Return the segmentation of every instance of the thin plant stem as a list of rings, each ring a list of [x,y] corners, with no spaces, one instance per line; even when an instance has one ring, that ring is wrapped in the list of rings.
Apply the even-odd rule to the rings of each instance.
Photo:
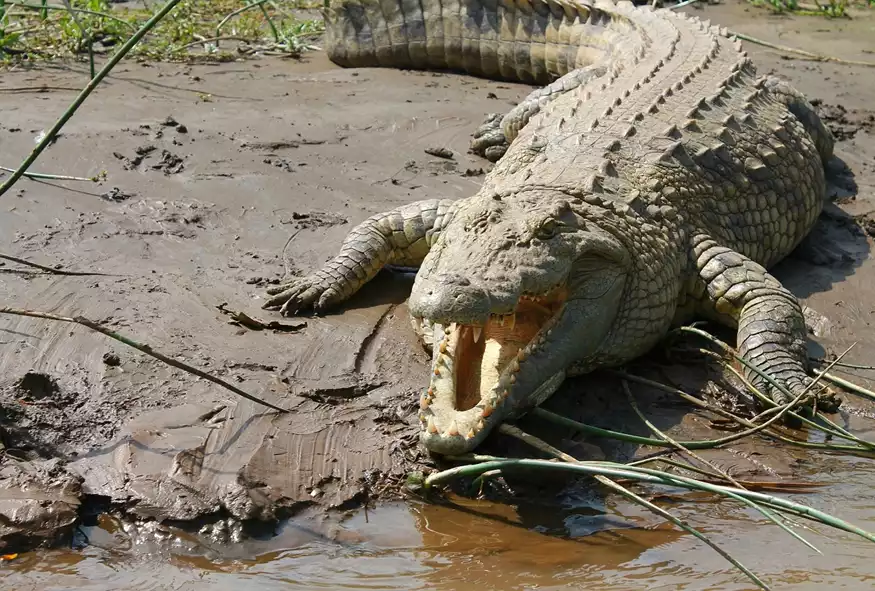
[[[274,39],[275,43],[280,44],[280,36],[271,16],[269,14],[263,3],[259,5],[259,7],[262,13],[272,32]]]
[[[22,8],[38,10],[42,13],[46,11],[45,16],[40,16],[44,21],[47,16],[47,11],[53,10],[56,11],[64,11],[79,14],[86,14],[103,18],[116,22],[123,25],[133,31],[136,31],[137,26],[130,22],[110,14],[102,12],[79,8],[54,5],[50,5],[44,0],[41,5],[37,5],[11,0],[5,0],[7,5]]]
[[[96,272],[83,272],[67,271],[46,266],[35,263],[16,257],[10,255],[0,254],[0,259],[3,259],[23,265],[38,269],[50,274],[70,276],[114,276],[116,275]]]
[[[70,0],[62,0],[66,9],[74,23],[80,31],[82,37],[87,44],[89,63],[90,78],[94,79],[95,73],[95,67],[93,45],[93,40],[91,32],[81,22],[77,14],[73,9]]]
[[[825,432],[841,437],[870,448],[875,448],[875,444],[858,438],[823,415],[815,411],[814,416],[827,424],[830,428],[826,429],[822,426],[816,425],[806,418],[799,416],[805,422]],[[802,394],[805,394],[815,386],[824,376],[824,374],[834,367],[846,355],[851,351],[856,344],[856,342],[848,347],[845,351],[829,364],[823,372],[817,375],[813,381],[807,385]],[[757,391],[762,398],[767,398],[762,393]],[[784,389],[785,394],[791,394],[788,390]],[[753,390],[757,390],[752,385],[748,385]],[[738,354],[733,352],[736,357],[741,358]],[[777,382],[772,381],[773,384],[778,385]]]
[[[529,410],[529,415],[541,418],[548,421],[566,426],[580,432],[599,437],[614,439],[640,445],[645,445],[661,447],[674,447],[663,440],[639,436],[601,428],[576,421],[538,407]],[[709,449],[719,444],[719,440],[704,440],[702,441],[684,441],[684,445],[692,449]]]
[[[673,445],[682,452],[688,455],[697,461],[710,468],[718,475],[727,481],[739,488],[746,488],[730,475],[715,465],[678,442],[655,426],[643,413],[640,409],[632,393],[627,380],[623,379],[621,382],[622,387],[630,405],[641,421],[658,437]]]
[[[151,346],[139,343],[103,327],[98,323],[81,316],[73,317],[66,317],[53,314],[7,307],[0,307],[0,314],[9,314],[79,324],[138,350],[171,366],[197,376],[220,386],[244,398],[282,413],[287,413],[287,410],[255,397],[227,382],[211,375],[201,370],[173,359],[153,350]]]
[[[529,469],[534,468],[578,473],[592,476],[598,474],[611,477],[626,478],[648,483],[710,492],[723,495],[730,493],[761,503],[766,503],[776,508],[807,516],[824,524],[853,534],[875,543],[875,535],[838,518],[808,506],[775,496],[750,490],[734,489],[656,470],[627,466],[610,462],[582,462],[575,464],[533,459],[510,459],[502,461],[494,461],[458,466],[430,475],[425,479],[424,486],[430,487],[452,479],[479,474],[487,470],[519,468]]]
[[[63,175],[25,172],[21,175],[27,178],[46,180],[77,181],[88,182],[99,182],[100,178],[99,176],[89,177],[82,177]],[[0,166],[0,171],[14,173],[16,169]]]
[[[819,413],[814,416],[829,426],[820,425],[805,416],[792,412],[787,412],[790,416],[811,427],[824,433],[853,442],[869,450],[875,450],[875,443],[860,439]],[[771,399],[763,393],[747,379],[744,375],[731,365],[725,362],[725,359],[715,352],[705,349],[697,349],[702,354],[713,357],[724,364],[724,367],[736,376],[763,404],[777,408],[781,408]],[[734,356],[741,360],[740,356],[729,348]],[[846,449],[848,446],[836,446],[836,449]],[[723,346],[728,347],[725,343],[715,340]],[[753,366],[756,371],[762,373],[759,369]],[[785,389],[786,395],[792,395]],[[769,377],[767,381],[775,382]]]
[[[581,463],[576,458],[564,452],[535,436],[530,434],[515,426],[507,423],[502,423],[498,429],[500,432],[518,439],[546,454],[571,463]]]
[[[672,444],[660,439],[647,438],[594,427],[554,413],[536,406],[528,414],[592,435],[619,440],[637,444],[661,447],[674,447]],[[781,412],[768,421],[759,425],[749,424],[748,430],[730,435],[716,440],[684,441],[680,443],[690,450],[711,449],[749,436],[755,433],[764,431],[781,417],[789,411],[789,407],[785,407]],[[826,446],[820,444],[805,442],[784,438],[788,442],[804,447],[848,451],[868,451],[864,448],[855,446]]]
[[[821,488],[826,485],[822,483],[800,482],[770,481],[753,481],[745,480],[740,481],[745,489],[752,490],[758,488],[762,490],[769,490],[781,492],[791,491],[792,492],[807,492],[813,489]],[[627,463],[626,465],[631,467],[644,465],[650,463],[659,462],[685,470],[691,471],[706,477],[719,479],[720,475],[690,464],[672,459],[664,456],[655,456]]]
[[[771,386],[781,392],[787,399],[791,399],[795,396],[782,385],[755,364],[745,358],[733,348],[721,340],[705,331],[692,326],[682,326],[677,329],[678,332],[685,332],[697,335],[717,345],[727,353],[767,382]]]
[[[644,507],[686,531],[710,547],[743,573],[757,586],[767,591],[772,589],[749,569],[702,533],[687,523],[666,510],[643,498],[605,476],[601,475],[595,475],[596,480],[628,499]]]
[[[819,424],[800,414],[789,412],[788,414],[808,426],[825,434],[853,442],[871,452],[875,450],[875,443],[861,439],[831,421],[819,413],[814,417],[827,424],[827,426]],[[773,409],[782,408],[757,388],[739,371],[724,361],[724,367],[732,373],[765,405],[770,405]],[[720,356],[712,351],[701,349],[701,353],[712,355],[719,360]],[[838,450],[848,450],[848,446],[836,445],[832,448]],[[808,442],[807,445],[817,445]]]
[[[676,480],[675,485],[685,484],[691,486],[698,484],[704,484],[703,489],[720,494],[742,497],[754,502],[768,504],[779,509],[786,510],[805,515],[821,523],[856,535],[875,543],[875,535],[850,524],[836,517],[805,505],[756,491],[732,489],[722,485],[714,485],[678,475],[665,473],[660,471],[644,468],[636,467],[632,469],[641,473],[659,477],[664,475],[670,480]]]
[[[607,370],[612,374],[677,395],[698,407],[733,421],[751,430],[741,434],[746,436],[758,431],[763,435],[794,446],[811,449],[819,449],[829,451],[839,451],[853,453],[862,453],[869,458],[872,450],[865,447],[814,443],[791,438],[770,430],[761,430],[762,426],[722,409],[709,404],[676,388],[619,370]],[[748,387],[752,388],[743,376],[732,367],[727,365],[728,369],[732,370]],[[717,356],[717,354],[711,351],[703,350],[703,353],[711,354]],[[762,395],[769,403],[774,404],[774,402]],[[822,430],[822,427],[815,425],[815,427]]]
[[[634,411],[655,435],[675,445],[680,450],[715,471],[722,478],[740,489],[746,489],[743,485],[729,474],[711,462],[685,447],[663,432],[650,422],[639,408],[629,387],[628,382],[624,378],[621,382],[627,398]],[[780,521],[779,517],[754,504],[753,505],[756,509],[778,526],[810,548],[822,555],[821,551]],[[785,405],[785,409],[791,408],[793,403]],[[800,400],[805,392],[799,395]],[[771,420],[776,420],[780,417],[775,417]],[[745,501],[747,505],[753,502]]]
[[[840,362],[835,364],[836,366],[846,368],[862,370],[875,370],[875,366],[867,365],[863,365],[844,362]],[[817,364],[824,365],[829,363],[829,360],[818,358],[811,357],[810,361]]]
[[[786,491],[807,492],[812,489],[821,488],[826,484],[807,482],[793,482],[779,481],[775,482],[751,481],[743,481],[745,488],[763,487],[779,491]],[[628,467],[642,466],[649,463],[660,462],[683,469],[692,471],[707,477],[719,477],[719,475],[689,464],[671,459],[665,455],[654,455],[623,464]],[[504,461],[511,458],[491,455],[470,453],[456,456],[444,456],[444,460],[468,463],[476,463],[492,461]],[[672,450],[663,453],[674,453]]]
[[[218,47],[218,41],[230,40],[248,42],[246,43],[253,41],[249,38],[240,36],[223,36],[217,37],[199,39],[181,46],[178,50],[182,51],[201,45],[216,42]]]
[[[643,498],[604,475],[596,474],[595,479],[601,483],[634,503],[642,506],[693,535],[713,549],[747,576],[756,584],[765,590],[770,588],[741,563],[703,534],[686,522],[666,510]],[[580,461],[545,442],[539,438],[531,435],[512,425],[503,424],[498,428],[501,432],[515,437],[543,452],[569,463],[580,465]],[[775,519],[767,514],[771,520]]]
[[[766,381],[770,385],[782,393],[787,399],[795,397],[790,391],[753,363],[746,359],[726,343],[703,330],[690,326],[677,328],[678,332],[688,332],[702,337],[717,345],[723,350]],[[827,423],[834,429],[833,434],[875,448],[875,444],[862,441],[821,415],[820,419]],[[730,365],[725,365],[740,377],[747,387],[765,402],[774,405],[775,403],[756,388],[745,378]],[[790,413],[795,418],[825,432],[831,431],[818,425],[809,419],[795,413]],[[806,389],[806,391],[821,379],[819,375]],[[857,343],[853,343],[842,355],[847,354]],[[704,354],[714,354],[705,350],[700,350]]]
[[[776,44],[735,31],[729,31],[729,36],[734,36],[745,41],[773,49],[802,56],[812,61],[829,62],[847,65],[853,65],[867,67],[875,67],[875,62],[853,60],[849,60],[817,54],[796,48]]]
[[[849,391],[867,399],[875,401],[875,392],[872,391],[857,385],[833,374],[822,372],[822,377],[827,380],[836,384]]]
[[[469,453],[469,454],[445,456],[443,458],[450,461],[465,462],[473,462],[498,461],[509,459],[504,457],[489,455]]]
[[[229,20],[238,15],[254,8],[262,6],[262,5],[269,0],[257,0],[254,2],[248,3],[242,7],[231,12],[220,21],[216,27],[215,33],[215,37],[221,37],[221,30]]]
[[[164,6],[157,12],[132,35],[89,82],[72,103],[18,168],[0,187],[0,197],[8,191],[21,177],[39,156],[56,137],[58,133],[90,94],[123,57],[159,22],[176,7],[181,0],[167,0]]]

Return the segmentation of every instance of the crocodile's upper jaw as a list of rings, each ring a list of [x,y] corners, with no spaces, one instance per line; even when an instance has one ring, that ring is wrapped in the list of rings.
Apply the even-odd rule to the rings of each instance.
[[[526,374],[528,360],[544,346],[552,328],[563,316],[566,305],[567,291],[561,287],[542,295],[520,297],[513,313],[502,315],[493,315],[483,324],[450,324],[435,334],[433,361],[430,384],[420,400],[420,418],[423,427],[421,437],[426,447],[440,454],[459,454],[474,448],[489,432],[489,427],[511,414],[519,403],[536,404],[551,395],[565,376],[529,376],[538,380],[537,392],[514,392],[522,387],[529,391],[532,386],[518,383]]]

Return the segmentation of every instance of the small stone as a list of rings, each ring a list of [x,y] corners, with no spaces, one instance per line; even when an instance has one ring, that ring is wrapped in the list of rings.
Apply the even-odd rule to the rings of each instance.
[[[104,363],[108,366],[113,367],[117,367],[122,363],[118,355],[114,353],[107,352],[103,355],[102,359]]]
[[[105,192],[100,195],[101,198],[108,201],[117,202],[121,202],[126,200],[134,196],[134,194],[126,192],[117,187],[113,187],[110,191]]]
[[[448,159],[453,159],[454,155],[452,151],[446,148],[440,147],[429,147],[424,150],[426,154],[428,154],[437,157]]]

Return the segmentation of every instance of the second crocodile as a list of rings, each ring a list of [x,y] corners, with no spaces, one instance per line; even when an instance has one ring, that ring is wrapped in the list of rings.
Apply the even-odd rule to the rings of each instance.
[[[568,376],[624,363],[650,350],[674,324],[702,316],[737,328],[739,351],[774,378],[783,392],[749,370],[748,379],[780,403],[808,387],[805,322],[798,302],[766,269],[788,255],[813,227],[825,198],[824,164],[832,154],[833,138],[803,96],[778,78],[760,76],[739,43],[721,29],[678,12],[635,7],[629,2],[592,4],[551,0],[340,0],[326,11],[326,43],[331,59],[342,66],[461,70],[481,77],[544,84],[507,115],[490,117],[474,138],[473,149],[498,162],[476,195],[457,201],[431,199],[368,218],[348,235],[338,255],[320,270],[272,290],[267,305],[290,315],[306,308],[324,311],[350,297],[387,264],[420,266],[408,304],[417,329],[434,350],[431,377],[420,402],[423,444],[436,453],[459,454],[475,448],[496,425],[546,400]]]

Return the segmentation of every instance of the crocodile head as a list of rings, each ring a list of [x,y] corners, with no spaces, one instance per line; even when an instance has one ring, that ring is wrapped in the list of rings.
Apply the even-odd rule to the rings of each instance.
[[[408,304],[413,317],[436,325],[430,385],[420,398],[421,439],[428,449],[446,455],[465,453],[476,447],[495,426],[545,401],[562,383],[570,366],[597,358],[619,308],[630,259],[627,249],[608,232],[598,227],[600,212],[588,212],[584,203],[554,189],[530,189],[506,198],[481,194],[465,202],[441,233],[418,272]]]

